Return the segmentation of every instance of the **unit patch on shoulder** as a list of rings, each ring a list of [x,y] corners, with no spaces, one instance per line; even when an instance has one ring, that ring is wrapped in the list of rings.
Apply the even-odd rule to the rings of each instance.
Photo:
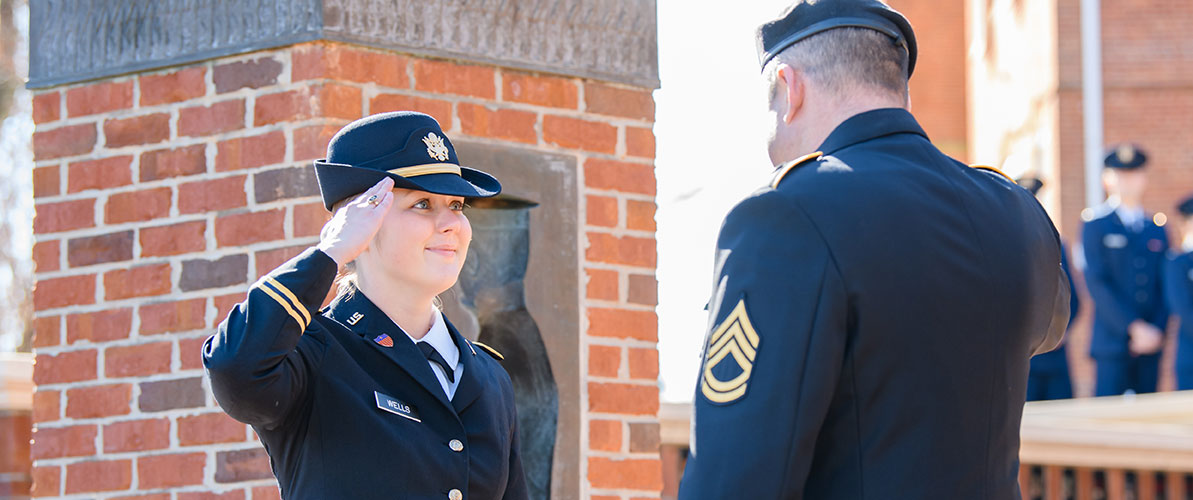
[[[778,167],[770,184],[771,188],[776,188],[787,175],[798,167],[808,162],[818,160],[823,156],[822,152],[818,151],[799,158],[793,161]]]
[[[499,352],[495,349],[483,343],[474,341],[472,344],[480,348],[496,359],[502,361],[504,360],[504,356]]]
[[[759,346],[760,340],[748,316],[744,296],[725,319],[710,332],[705,353],[701,384],[701,393],[713,404],[730,404],[742,398],[746,392]]]

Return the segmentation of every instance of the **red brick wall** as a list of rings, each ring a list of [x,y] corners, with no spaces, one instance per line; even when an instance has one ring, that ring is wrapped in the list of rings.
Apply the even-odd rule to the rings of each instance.
[[[476,137],[575,156],[582,167],[583,269],[587,293],[582,304],[582,442],[557,444],[575,455],[583,485],[572,497],[657,498],[661,484],[658,452],[655,290],[653,101],[649,90],[580,79],[533,74],[491,66],[427,59],[330,43],[312,43],[181,67],[38,91],[34,99],[36,265],[33,478],[36,497],[276,499],[277,491],[264,453],[250,429],[220,413],[208,391],[198,352],[203,340],[255,279],[314,242],[326,215],[319,202],[310,161],[321,156],[332,133],[353,118],[384,111],[412,108],[435,116],[453,137]]]
[[[910,83],[912,111],[935,145],[946,153],[962,161],[968,161],[966,91],[966,41],[964,17],[965,3],[961,0],[889,0],[889,4],[908,18],[916,34],[918,49],[917,64]]]
[[[0,410],[0,498],[16,499],[28,498],[31,487],[30,436],[32,425],[31,412],[27,410]]]

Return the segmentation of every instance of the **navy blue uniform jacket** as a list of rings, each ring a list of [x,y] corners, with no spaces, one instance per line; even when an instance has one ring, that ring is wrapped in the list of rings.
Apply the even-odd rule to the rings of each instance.
[[[837,127],[820,147],[825,156],[809,159],[732,209],[720,232],[706,352],[694,405],[693,442],[679,497],[683,499],[1018,499],[1018,440],[1030,356],[1056,347],[1068,321],[1069,285],[1061,267],[1060,240],[1047,214],[1031,194],[996,172],[971,168],[947,157],[933,146],[910,113],[901,109],[881,109],[858,114]]]
[[[1164,285],[1166,290],[1165,294],[1169,308],[1180,318],[1179,336],[1177,340],[1177,351],[1175,361],[1180,389],[1193,388],[1193,380],[1188,380],[1193,374],[1193,251],[1176,256],[1167,263],[1166,268]]]
[[[1141,231],[1135,232],[1125,227],[1113,209],[1103,206],[1099,215],[1084,224],[1082,235],[1083,250],[1086,262],[1085,280],[1094,304],[1094,318],[1089,354],[1095,358],[1126,358],[1130,355],[1128,325],[1135,320],[1142,320],[1156,326],[1162,331],[1166,331],[1169,314],[1164,298],[1162,276],[1169,245],[1165,229],[1146,217]]]
[[[493,357],[475,348],[448,323],[465,368],[453,399],[448,399],[427,361],[407,335],[361,293],[338,298],[327,310],[315,312],[331,288],[338,265],[322,251],[311,248],[270,273],[250,289],[246,301],[236,306],[204,346],[203,358],[217,402],[231,417],[252,425],[267,450],[284,499],[446,499],[457,489],[465,500],[525,499],[527,494],[518,452],[514,398],[510,378]],[[384,333],[394,341],[388,348],[373,340]]]

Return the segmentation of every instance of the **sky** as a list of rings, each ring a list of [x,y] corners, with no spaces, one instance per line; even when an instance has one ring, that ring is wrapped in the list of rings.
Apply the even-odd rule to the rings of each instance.
[[[8,241],[0,241],[0,244],[9,245],[13,255],[29,255],[32,247],[32,228],[29,224],[32,214],[32,176],[30,167],[33,163],[30,143],[33,130],[31,115],[31,95],[23,86],[19,86],[15,94],[10,116],[0,121],[0,182],[5,184],[0,189],[15,189],[21,192],[17,206],[0,207],[0,224],[9,224],[12,232],[12,238]],[[0,353],[14,351],[21,343],[24,325],[18,313],[0,314]],[[24,4],[16,4],[14,14],[15,27],[22,33],[14,61],[19,75],[27,74],[27,45],[22,41],[27,40],[28,26],[28,7]],[[16,277],[8,266],[0,266],[0,300],[6,297]],[[25,262],[27,268],[22,271],[28,274],[31,270],[31,263]],[[0,306],[12,307],[4,300]]]
[[[723,218],[738,201],[768,182],[773,168],[766,153],[765,93],[754,42],[754,31],[758,25],[777,16],[791,0],[753,0],[726,2],[721,0],[658,0],[658,35],[661,88],[654,92],[656,108],[657,243],[658,247],[660,384],[663,402],[692,401],[699,367],[701,346],[708,325],[705,307],[711,290],[715,241]]]

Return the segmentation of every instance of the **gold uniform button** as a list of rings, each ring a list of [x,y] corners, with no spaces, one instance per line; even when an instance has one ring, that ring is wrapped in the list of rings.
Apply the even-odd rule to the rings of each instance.
[[[454,439],[449,442],[449,446],[452,451],[459,452],[463,450],[464,446],[461,441],[457,439]]]
[[[448,496],[449,500],[462,500],[463,496],[462,492],[458,489],[453,489],[449,491]]]

